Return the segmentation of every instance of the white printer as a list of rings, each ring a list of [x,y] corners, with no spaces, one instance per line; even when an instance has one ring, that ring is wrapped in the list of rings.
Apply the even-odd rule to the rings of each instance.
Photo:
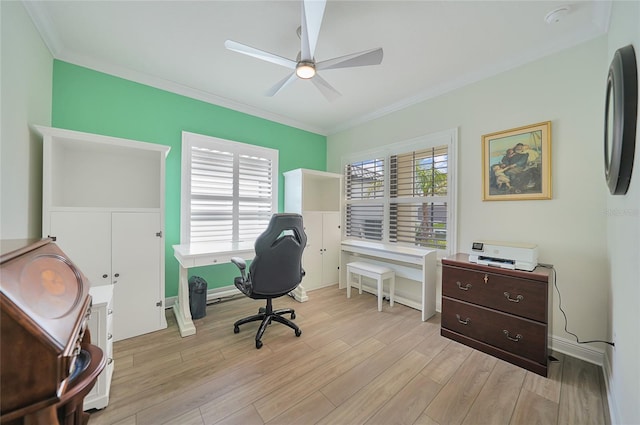
[[[488,241],[476,241],[472,243],[472,251],[469,256],[469,262],[480,264],[499,267],[507,269],[516,269],[528,271],[532,271],[536,268],[538,256],[537,245],[533,244],[512,243],[508,242]]]

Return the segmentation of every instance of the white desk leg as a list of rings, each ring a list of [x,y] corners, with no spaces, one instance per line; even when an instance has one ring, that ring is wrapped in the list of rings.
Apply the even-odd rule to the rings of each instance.
[[[298,285],[291,293],[295,300],[299,302],[304,302],[308,301],[308,297],[306,291],[302,285]]]
[[[179,329],[181,337],[193,335],[197,332],[191,316],[189,304],[188,279],[188,269],[180,265],[179,270],[178,300],[174,304],[173,309]]]

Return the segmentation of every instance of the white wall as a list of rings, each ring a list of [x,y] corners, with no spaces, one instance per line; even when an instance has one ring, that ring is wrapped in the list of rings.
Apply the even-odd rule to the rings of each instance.
[[[626,196],[606,196],[606,220],[608,255],[610,270],[606,281],[611,283],[610,296],[611,333],[615,336],[615,348],[607,349],[607,362],[609,385],[612,396],[611,409],[617,422],[623,424],[640,424],[640,368],[638,364],[640,357],[640,322],[638,318],[640,303],[640,122],[637,128],[634,169],[630,186]],[[617,49],[629,44],[635,45],[636,61],[640,62],[640,2],[614,2],[608,40],[608,65]]]
[[[1,129],[0,150],[0,239],[21,239],[41,236],[42,143],[29,130],[29,123],[51,125],[52,75],[53,59],[32,23],[21,1],[0,1],[1,29],[1,69],[0,76],[1,100],[0,125]]]
[[[608,264],[606,247],[605,216],[607,190],[603,175],[602,143],[605,87],[607,72],[607,39],[603,37],[416,105],[349,130],[328,137],[328,171],[340,172],[341,157],[346,154],[455,127],[459,127],[458,206],[458,252],[469,252],[473,239],[487,239],[535,243],[539,248],[539,262],[555,264],[564,308],[569,319],[569,328],[583,340],[608,339]],[[481,160],[481,136],[485,134],[549,120],[552,121],[552,171],[553,199],[533,201],[482,201]],[[566,346],[578,349],[572,336],[565,332],[563,318],[558,309],[558,296],[553,293],[552,329],[555,348],[566,352]],[[587,346],[587,354],[577,354],[594,361],[588,354],[602,362],[604,346],[598,343]]]

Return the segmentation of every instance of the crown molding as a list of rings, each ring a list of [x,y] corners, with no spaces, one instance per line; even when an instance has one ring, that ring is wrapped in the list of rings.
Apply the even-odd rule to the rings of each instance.
[[[466,74],[458,78],[420,92],[391,104],[337,125],[331,128],[319,128],[276,113],[225,98],[205,91],[129,69],[100,62],[66,52],[63,44],[55,31],[46,11],[46,2],[36,2],[21,0],[46,45],[54,58],[60,60],[142,84],[271,121],[325,136],[336,134],[364,124],[429,100],[441,95],[494,76],[585,42],[607,33],[609,27],[612,4],[611,0],[595,1],[592,10],[592,21],[598,29],[575,34],[543,49],[532,50],[487,68]]]
[[[457,79],[449,81],[428,89],[389,105],[334,127],[328,134],[332,135],[353,128],[421,103],[442,95],[511,70],[578,45],[592,40],[605,34],[605,30],[598,26],[600,30],[575,34],[571,37],[560,40],[551,47],[531,50],[490,67],[469,73]]]
[[[78,55],[67,52],[52,24],[46,9],[46,2],[34,2],[21,0],[45,44],[55,59],[145,85],[222,107],[274,122],[325,136],[327,135],[327,130],[304,123],[285,116],[274,113],[239,102],[234,101],[211,93],[172,81],[156,77],[126,68],[115,66]]]

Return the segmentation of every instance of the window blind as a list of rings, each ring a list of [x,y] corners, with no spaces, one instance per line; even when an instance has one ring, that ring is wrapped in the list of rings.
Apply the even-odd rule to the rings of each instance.
[[[188,134],[189,148],[186,152],[189,157],[188,190],[190,194],[188,215],[189,225],[188,234],[190,242],[217,242],[255,240],[266,228],[272,215],[275,211],[277,176],[277,151],[245,144],[197,135]]]
[[[448,149],[446,145],[427,148],[390,156],[390,196],[391,200],[389,210],[389,242],[406,242],[419,246],[446,249],[447,245],[447,195]]]
[[[450,222],[456,213],[452,209],[454,205],[455,181],[449,173],[452,168],[451,160],[455,137],[454,132],[448,132],[387,146],[382,152],[361,155],[358,161],[347,161],[344,166],[345,186],[345,236],[355,238],[439,249],[445,252],[451,248],[453,233]]]
[[[378,158],[370,160],[351,163],[345,166],[345,192],[347,201],[345,215],[345,232],[348,237],[375,240],[383,240],[384,222],[384,159]]]

